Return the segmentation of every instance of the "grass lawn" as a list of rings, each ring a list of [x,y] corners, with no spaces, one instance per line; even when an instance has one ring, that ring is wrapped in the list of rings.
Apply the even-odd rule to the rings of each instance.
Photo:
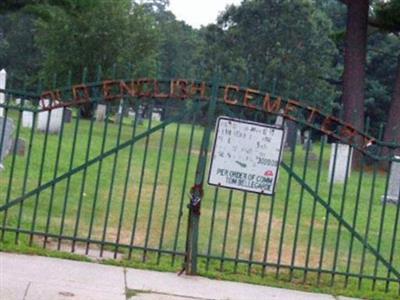
[[[188,193],[194,182],[196,166],[204,128],[187,123],[179,124],[175,122],[135,142],[132,152],[129,144],[118,152],[97,161],[42,191],[26,198],[22,205],[16,205],[0,215],[0,222],[10,229],[22,229],[21,235],[7,230],[1,247],[5,250],[37,251],[44,243],[44,233],[50,236],[45,242],[46,249],[57,249],[59,234],[67,238],[61,244],[71,250],[71,239],[78,238],[75,250],[86,249],[85,239],[89,238],[103,244],[106,251],[117,251],[124,259],[108,261],[109,263],[141,266],[141,261],[147,260],[145,267],[179,270],[183,257],[164,253],[160,255],[153,251],[134,250],[131,262],[125,259],[129,251],[126,245],[184,253],[187,227]],[[305,285],[303,267],[386,278],[397,278],[345,228],[296,181],[281,167],[275,198],[212,187],[205,184],[205,193],[202,205],[199,235],[200,273],[207,276],[321,291],[380,299],[393,299],[399,296],[399,282],[389,283],[390,293],[383,293],[386,282],[377,281],[375,291],[371,291],[373,280],[348,277],[348,290],[342,290],[347,277],[337,273],[334,286],[330,288],[331,274],[322,274],[318,288],[318,272],[308,272]],[[0,172],[0,204],[11,201],[67,172],[81,166],[109,150],[132,139],[133,128],[131,119],[125,118],[123,127],[113,122],[106,123],[74,118],[71,123],[65,123],[62,135],[51,134],[47,135],[34,131],[31,148],[27,147],[25,156],[8,156],[4,162],[5,169]],[[394,231],[397,207],[393,205],[382,206],[381,197],[385,191],[387,174],[381,171],[373,172],[373,167],[368,165],[363,172],[353,171],[346,187],[342,184],[331,185],[327,177],[331,145],[325,145],[320,158],[321,143],[314,143],[312,157],[305,166],[305,152],[300,145],[296,148],[292,169],[315,191],[317,184],[318,165],[322,165],[317,194],[348,222],[374,248],[399,271],[400,269],[400,234]],[[161,123],[156,121],[137,124],[136,137]],[[32,132],[29,128],[21,128],[19,135],[28,145]],[[283,162],[290,166],[292,152],[284,151]],[[291,274],[288,268],[276,269],[275,264],[299,267]],[[30,235],[24,231],[36,231],[32,247],[28,247]],[[98,251],[100,245],[92,243],[89,251]],[[12,113],[11,116],[17,124],[19,115]],[[266,269],[256,263],[270,263]],[[116,248],[113,244],[118,242],[123,246]]]

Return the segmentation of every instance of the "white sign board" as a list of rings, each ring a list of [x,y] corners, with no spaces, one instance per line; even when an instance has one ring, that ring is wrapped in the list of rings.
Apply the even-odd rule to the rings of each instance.
[[[269,195],[274,194],[276,182],[282,149],[284,130],[270,125],[225,117],[220,117],[217,121],[215,139],[208,181],[208,184],[229,188]]]

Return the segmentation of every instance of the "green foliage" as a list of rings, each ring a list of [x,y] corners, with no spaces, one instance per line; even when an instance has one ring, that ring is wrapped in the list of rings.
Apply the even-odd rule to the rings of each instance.
[[[392,32],[400,32],[400,0],[392,0],[390,1],[378,2],[375,7],[376,20],[374,20],[374,24],[384,30]]]
[[[218,26],[209,26],[204,34],[207,46],[203,51],[204,64],[211,68],[216,65],[220,66],[227,82],[241,77],[244,84],[260,87],[266,89],[271,89],[272,83],[276,80],[276,92],[288,96],[305,99],[324,109],[329,111],[334,98],[334,88],[323,79],[329,77],[332,70],[331,65],[332,57],[335,53],[335,47],[329,36],[331,32],[331,25],[328,19],[308,1],[299,0],[293,1],[243,1],[240,7],[230,6],[219,18]]]
[[[9,80],[16,81],[16,80],[23,81],[26,77],[28,78],[34,76],[38,71],[40,67],[40,62],[41,56],[39,51],[34,44],[34,40],[35,30],[33,25],[34,21],[32,17],[19,12],[0,16],[0,69],[4,68],[9,71]]]
[[[75,79],[79,80],[79,75],[86,66],[93,76],[97,65],[101,65],[106,74],[110,74],[113,63],[127,64],[132,63],[138,71],[146,69],[149,74],[155,69],[155,60],[157,53],[157,46],[158,34],[152,17],[140,6],[131,6],[130,1],[102,1],[92,2],[93,6],[88,6],[83,10],[76,14],[57,7],[47,7],[47,19],[40,18],[37,23],[38,32],[37,39],[38,45],[44,56],[43,67],[43,75],[55,73],[67,75],[68,70],[73,70]]]

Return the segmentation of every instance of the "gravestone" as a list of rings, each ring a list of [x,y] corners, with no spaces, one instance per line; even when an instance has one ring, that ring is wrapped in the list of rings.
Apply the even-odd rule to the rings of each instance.
[[[136,115],[135,110],[134,112],[131,108],[128,112],[128,115],[129,117],[134,119]]]
[[[96,111],[96,121],[97,121],[101,122],[105,120],[106,116],[106,107],[107,109],[106,105],[100,104],[98,104]]]
[[[49,124],[48,131],[50,133],[57,133],[60,131],[62,122],[63,122],[63,108],[58,108],[56,109],[52,109],[51,112],[47,111],[43,112],[40,112],[38,116],[38,121],[37,128],[39,131],[46,132],[48,120],[49,120]],[[45,106],[49,105],[49,100],[44,100],[44,104]]]
[[[6,87],[6,83],[7,73],[5,69],[2,69],[0,72],[0,89],[5,89]],[[5,100],[5,95],[4,93],[0,93],[0,104],[3,104]],[[0,117],[3,117],[4,112],[4,109],[0,107]]]
[[[275,125],[279,128],[283,128],[284,130],[283,145],[287,144],[286,143],[287,131],[287,126],[282,115],[278,115],[275,121]],[[283,113],[283,110],[280,110],[279,113]]]
[[[328,182],[331,182],[331,179],[335,183],[344,183],[346,176],[349,177],[351,173],[352,157],[352,150],[350,146],[345,144],[339,144],[331,143],[331,154],[330,158],[329,171]],[[332,174],[334,170],[334,175],[332,179]],[[337,151],[336,149],[337,146]],[[336,156],[335,154],[336,151]]]
[[[311,137],[311,132],[309,131],[305,131],[304,133],[304,137],[303,150],[306,150],[308,146],[309,147],[309,151],[312,152],[313,147],[312,147],[313,145]]]
[[[293,121],[288,120],[286,123],[287,125],[287,129],[285,148],[290,149],[291,152],[293,152],[296,146],[297,138],[297,126],[295,122]]]
[[[63,119],[65,123],[70,123],[72,120],[72,110],[67,108],[65,108],[64,113],[64,117]]]
[[[161,120],[161,114],[157,112],[153,112],[152,115],[152,120],[159,121]]]
[[[15,152],[16,150],[16,154],[20,156],[24,156],[25,155],[26,147],[26,141],[24,139],[20,138],[18,138],[13,144],[12,152],[14,151],[14,147],[16,147]]]
[[[11,152],[13,145],[14,142],[13,137],[14,128],[15,128],[13,120],[9,118],[5,119],[4,117],[0,117],[0,146],[2,146],[0,150],[0,166],[1,170],[3,168],[2,163],[5,157]],[[3,133],[4,131],[4,135],[3,137]]]
[[[400,162],[398,161],[393,161],[391,164],[389,181],[387,195],[382,197],[381,199],[383,203],[391,203],[400,205],[399,192],[400,194]],[[400,160],[400,156],[395,156],[395,160],[396,159]]]
[[[27,111],[23,111],[22,116],[22,126],[25,128],[32,128],[34,126],[33,121],[33,112]]]

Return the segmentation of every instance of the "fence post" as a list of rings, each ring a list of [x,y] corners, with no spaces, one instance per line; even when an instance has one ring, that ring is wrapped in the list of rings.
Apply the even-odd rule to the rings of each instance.
[[[187,275],[195,275],[197,271],[198,237],[201,201],[203,197],[203,184],[205,175],[210,137],[212,131],[217,100],[218,96],[218,86],[219,84],[217,78],[213,78],[211,97],[208,107],[207,120],[207,124],[204,130],[195,177],[195,183],[190,192],[191,196],[190,202],[188,206],[189,209],[188,226],[186,244],[186,254],[185,269]]]

